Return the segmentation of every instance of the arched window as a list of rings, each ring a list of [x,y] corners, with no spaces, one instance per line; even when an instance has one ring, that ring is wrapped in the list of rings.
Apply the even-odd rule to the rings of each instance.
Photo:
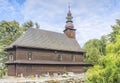
[[[32,58],[32,52],[28,52],[28,60],[31,60]]]
[[[12,61],[14,60],[14,55],[15,54],[11,53],[9,55],[9,60]]]

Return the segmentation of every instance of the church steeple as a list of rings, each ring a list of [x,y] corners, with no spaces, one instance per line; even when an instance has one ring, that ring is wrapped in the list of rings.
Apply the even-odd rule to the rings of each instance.
[[[70,4],[68,8],[69,8],[69,10],[67,14],[67,18],[66,16],[67,21],[65,22],[69,22],[68,21],[72,22],[72,17],[73,19],[70,9]]]
[[[75,30],[74,27],[72,19],[73,19],[72,14],[70,10],[70,4],[68,8],[69,8],[69,10],[66,17],[67,21],[66,22],[64,33],[70,38],[75,38],[75,32],[76,28]]]

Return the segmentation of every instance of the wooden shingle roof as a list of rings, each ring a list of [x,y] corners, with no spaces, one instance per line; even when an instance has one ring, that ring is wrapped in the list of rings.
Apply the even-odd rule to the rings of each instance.
[[[69,38],[65,35],[66,34],[54,32],[45,30],[37,29],[33,28],[29,28],[24,34],[13,43],[9,46],[6,48],[12,48],[14,46],[19,46],[33,48],[41,48],[55,50],[69,51],[78,52],[84,52],[81,48],[76,40],[77,39]]]

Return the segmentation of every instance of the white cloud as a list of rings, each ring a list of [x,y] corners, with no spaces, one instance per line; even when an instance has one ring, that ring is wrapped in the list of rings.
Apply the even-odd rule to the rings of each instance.
[[[46,2],[48,1],[42,0],[34,0],[36,1],[32,0],[26,0],[25,4],[24,2],[24,7],[22,11],[23,15],[24,13],[25,19],[26,20],[31,20],[31,19],[35,21],[40,21],[45,22],[43,21],[48,22],[50,22],[52,17],[53,18],[55,19],[56,18],[57,20],[57,15],[61,15],[59,14],[63,13],[64,9],[63,11],[62,9],[59,5],[58,6],[54,0],[52,1]]]
[[[21,6],[19,5],[20,4],[15,1],[17,0],[12,0],[14,1],[11,0],[11,2],[10,4],[9,0],[0,0],[0,20],[5,20],[10,21],[15,20],[21,22],[22,20],[21,21],[22,16],[20,10]]]
[[[116,10],[116,7],[120,7],[118,1],[116,0],[116,2],[112,0],[99,0],[101,1],[93,0],[94,1],[88,0],[70,0],[71,4],[71,9],[74,19],[74,25],[77,30],[77,39],[79,43],[83,46],[83,45],[87,40],[95,38],[100,38],[102,35],[107,34],[112,31],[110,26],[114,24],[116,18],[119,18],[120,14],[118,10],[120,10],[117,8]],[[50,0],[52,1],[44,0],[26,0],[25,4],[24,2],[24,8],[23,6],[22,12],[24,15],[24,20],[32,20],[40,23],[42,29],[52,30],[53,31],[62,32],[64,28],[65,22],[65,17],[68,10],[67,8],[69,0]]]
[[[10,14],[10,11],[12,16],[14,12],[14,8],[7,2],[9,1],[4,0],[0,0],[1,4],[0,2],[0,15],[2,15],[9,18],[9,16],[8,11]],[[4,15],[3,13],[4,11]]]
[[[119,19],[120,17],[120,4],[119,0],[25,0],[24,4],[20,5],[20,4],[15,1],[17,0],[12,0],[12,3],[8,2],[8,0],[0,0],[0,14],[2,18],[0,20],[2,19],[13,20],[15,19],[16,20],[23,23],[29,20],[31,20],[34,22],[38,22],[40,25],[41,29],[45,29],[58,32],[62,32],[64,29],[65,22],[66,20],[65,18],[68,11],[68,2],[72,3],[71,4],[71,11],[73,15],[74,19],[73,20],[74,25],[77,30],[77,39],[80,44],[80,45],[84,46],[83,45],[87,40],[95,38],[100,38],[102,35],[107,34],[110,32],[111,32],[111,25],[115,24],[115,19]],[[3,13],[4,11],[4,15]]]
[[[74,20],[74,23],[77,29],[78,29],[77,34],[77,36],[78,34],[77,39],[82,46],[86,41],[88,41],[90,39],[99,38],[99,40],[102,35],[106,35],[110,33],[112,31],[111,29],[111,25],[114,25],[115,23],[115,19],[119,18],[120,14],[118,11],[116,12],[110,13],[110,14],[106,16],[98,15],[97,14],[92,16],[87,16],[90,17],[86,19],[86,18],[84,19],[80,17],[76,17]]]

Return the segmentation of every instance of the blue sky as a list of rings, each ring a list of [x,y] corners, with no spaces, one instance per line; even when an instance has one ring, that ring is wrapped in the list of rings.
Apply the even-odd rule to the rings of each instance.
[[[44,29],[57,32],[63,32],[66,20],[66,15],[68,11],[68,4],[70,1],[71,5],[71,10],[73,17],[73,22],[76,29],[77,29],[76,34],[77,39],[81,46],[88,40],[90,39],[97,38],[99,39],[102,35],[105,35],[111,32],[111,25],[114,25],[116,21],[116,19],[120,19],[120,1],[118,0],[0,0],[0,21],[3,20],[11,21],[14,20],[18,21],[21,24],[27,21],[32,20],[33,22],[37,22],[40,24],[40,28],[43,29]]]

